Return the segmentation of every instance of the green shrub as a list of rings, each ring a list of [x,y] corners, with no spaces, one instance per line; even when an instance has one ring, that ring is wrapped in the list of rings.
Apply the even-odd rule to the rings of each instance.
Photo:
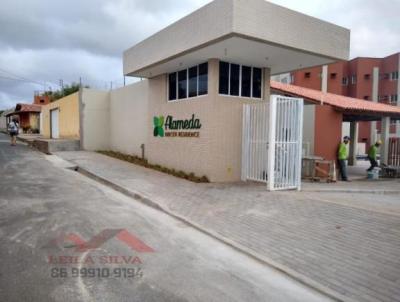
[[[147,159],[141,158],[135,155],[129,155],[118,152],[112,151],[97,151],[98,153],[115,158],[128,162],[158,171],[164,173],[172,175],[181,178],[194,182],[199,183],[209,183],[209,179],[205,176],[199,177],[192,173],[186,173],[183,171],[177,171],[174,169],[167,168],[157,164],[150,164]]]

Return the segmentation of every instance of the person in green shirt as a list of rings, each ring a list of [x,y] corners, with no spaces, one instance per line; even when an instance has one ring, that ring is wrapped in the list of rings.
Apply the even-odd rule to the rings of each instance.
[[[370,162],[371,166],[370,167],[367,171],[371,171],[376,167],[378,167],[377,156],[377,154],[378,148],[382,145],[382,141],[377,141],[374,146],[373,144],[368,151],[368,158]]]
[[[349,154],[348,155],[348,150],[347,146],[350,142],[350,137],[346,136],[345,136],[342,143],[340,143],[338,150],[338,159],[340,175],[342,180],[345,181],[349,181],[347,175],[347,166],[346,162],[348,158]]]

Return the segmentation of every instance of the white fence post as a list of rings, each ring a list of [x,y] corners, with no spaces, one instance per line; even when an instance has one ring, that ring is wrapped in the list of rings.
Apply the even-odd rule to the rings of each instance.
[[[277,97],[272,95],[270,100],[269,115],[269,124],[268,147],[269,145],[268,152],[268,188],[270,191],[274,190],[275,184],[274,186],[275,180],[275,162],[276,140],[276,129],[277,109],[276,111]]]
[[[299,122],[298,133],[298,142],[299,146],[298,151],[298,159],[296,173],[297,171],[297,188],[299,192],[301,190],[302,180],[302,154],[303,134],[304,113],[304,100],[302,99],[298,101]]]

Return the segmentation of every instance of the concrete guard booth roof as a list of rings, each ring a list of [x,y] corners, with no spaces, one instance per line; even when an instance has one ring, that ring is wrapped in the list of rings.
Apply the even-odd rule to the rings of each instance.
[[[214,58],[245,65],[270,68],[272,75],[307,67],[325,64],[343,59],[347,60],[349,56],[350,30],[335,25],[282,7],[262,0],[216,0],[180,20],[124,52],[124,75],[148,78],[165,73],[174,72],[179,68],[187,68]]]
[[[129,123],[136,134],[132,141],[141,141],[145,146],[145,157],[152,163],[201,176],[205,175],[214,182],[240,181],[241,177],[243,105],[266,101],[270,99],[270,75],[294,70],[300,68],[326,64],[339,60],[347,60],[349,55],[350,31],[346,29],[261,0],[215,0],[129,49],[124,52],[123,59],[124,74],[128,76],[139,77],[148,79],[132,87],[129,98],[136,109],[129,114],[133,117],[142,108],[146,108],[146,117],[140,115]],[[262,69],[262,97],[256,98],[219,94],[219,61],[249,66]],[[208,90],[206,95],[172,101],[168,101],[168,75],[208,61]],[[172,117],[176,120],[198,119],[201,128],[197,137],[156,137],[153,133],[155,121],[161,116],[165,118]],[[118,97],[110,106],[112,113],[118,102]],[[114,144],[113,149],[122,149]],[[124,126],[118,129],[128,129]]]

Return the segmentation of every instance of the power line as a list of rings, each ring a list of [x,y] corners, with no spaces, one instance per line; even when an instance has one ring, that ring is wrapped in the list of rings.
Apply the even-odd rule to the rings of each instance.
[[[43,86],[43,84],[40,84],[37,82],[25,79],[18,79],[4,76],[0,75],[0,77],[1,79],[10,80],[22,82],[27,82],[32,83]]]
[[[30,79],[26,78],[27,77],[20,76],[16,74],[2,68],[0,68],[0,72],[1,71],[10,75],[14,77],[19,78],[26,81],[38,84],[39,85],[45,85],[47,84],[43,82],[43,83]]]

